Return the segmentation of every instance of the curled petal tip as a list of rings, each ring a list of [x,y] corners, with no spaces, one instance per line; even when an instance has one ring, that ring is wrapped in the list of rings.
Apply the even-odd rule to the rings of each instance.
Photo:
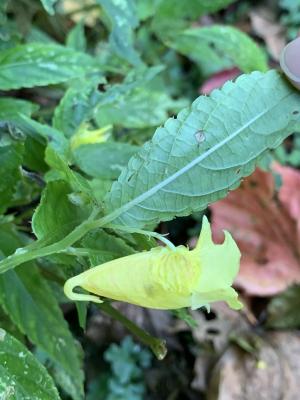
[[[82,281],[81,283],[80,275],[69,279],[65,282],[64,288],[64,292],[66,296],[70,299],[74,301],[90,301],[96,303],[103,303],[98,296],[86,294],[82,294],[74,292],[73,289],[78,286],[81,286]]]

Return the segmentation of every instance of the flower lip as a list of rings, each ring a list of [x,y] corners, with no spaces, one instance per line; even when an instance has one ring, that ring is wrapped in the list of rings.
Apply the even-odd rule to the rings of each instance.
[[[282,69],[287,76],[297,88],[300,88],[300,37],[299,37],[288,44],[284,49],[281,54],[280,64]]]

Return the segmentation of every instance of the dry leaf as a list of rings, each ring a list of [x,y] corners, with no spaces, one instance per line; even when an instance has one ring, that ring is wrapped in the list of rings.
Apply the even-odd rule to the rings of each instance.
[[[213,230],[218,241],[223,241],[219,233],[225,228],[232,233],[242,252],[241,268],[235,284],[251,295],[269,296],[279,293],[295,282],[300,282],[300,256],[299,252],[300,236],[300,172],[291,168],[275,165],[274,172],[281,175],[282,183],[278,194],[275,189],[275,179],[273,174],[258,169],[255,173],[244,181],[239,189],[230,193],[226,199],[222,200],[211,206],[213,214],[212,221]]]
[[[275,333],[269,333],[264,336],[260,346],[259,354],[254,355],[246,353],[234,346],[227,350],[218,363],[213,373],[207,397],[208,400],[252,400],[254,395],[256,400],[299,400],[300,362],[299,356],[300,350],[300,337],[298,333],[277,332]]]
[[[269,51],[272,57],[277,61],[279,60],[281,52],[286,45],[285,32],[283,27],[276,21],[276,17],[274,9],[264,7],[260,7],[255,9],[250,12],[250,18],[253,30],[256,35],[260,37],[264,40]]]

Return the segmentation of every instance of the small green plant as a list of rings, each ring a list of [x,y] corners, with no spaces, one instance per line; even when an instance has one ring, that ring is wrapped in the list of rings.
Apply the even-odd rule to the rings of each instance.
[[[140,400],[144,399],[146,389],[144,383],[144,370],[150,366],[151,362],[151,353],[145,349],[142,349],[140,345],[134,343],[131,337],[129,336],[123,339],[120,345],[111,344],[104,354],[104,358],[110,365],[110,372],[102,376],[91,384],[87,400],[97,400],[101,393],[101,398],[104,400]]]

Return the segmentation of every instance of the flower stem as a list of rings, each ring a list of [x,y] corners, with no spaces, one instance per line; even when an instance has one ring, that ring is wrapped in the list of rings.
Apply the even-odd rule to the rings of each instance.
[[[156,357],[161,360],[165,357],[167,353],[166,342],[163,340],[152,336],[123,315],[108,302],[95,305],[101,310],[110,316],[114,319],[119,321],[123,325],[145,345],[151,348]]]

